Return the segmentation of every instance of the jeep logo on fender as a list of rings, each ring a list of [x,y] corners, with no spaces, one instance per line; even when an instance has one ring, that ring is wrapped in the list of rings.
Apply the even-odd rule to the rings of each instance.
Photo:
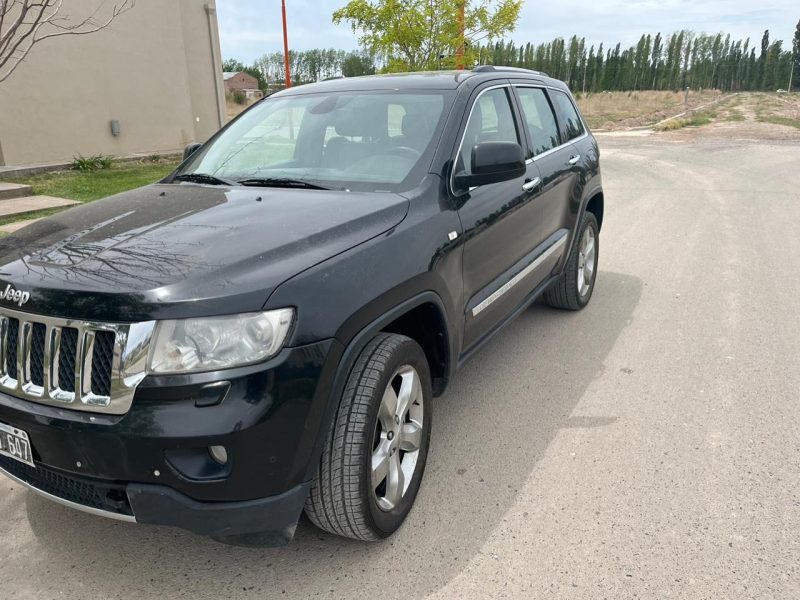
[[[30,293],[13,288],[10,284],[6,286],[4,291],[0,292],[0,300],[7,300],[16,303],[20,308],[30,299]]]

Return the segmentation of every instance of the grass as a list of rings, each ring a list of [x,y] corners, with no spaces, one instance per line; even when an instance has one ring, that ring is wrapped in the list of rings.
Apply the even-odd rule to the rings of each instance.
[[[800,129],[800,119],[793,118],[776,115],[769,115],[767,116],[759,116],[758,119],[759,121],[778,125],[782,125],[795,128]]]
[[[755,109],[757,121],[767,123],[800,129],[800,95],[794,94],[783,97],[772,94],[763,93],[756,95],[756,102]]]
[[[145,164],[116,164],[110,168],[94,171],[70,171],[56,172],[16,179],[7,179],[3,181],[31,185],[34,195],[46,195],[87,202],[146,185],[155,182],[170,173],[179,164],[175,161],[154,162],[151,156]],[[0,219],[0,225],[47,216],[60,210],[48,210]]]
[[[60,197],[85,202],[97,199],[152,183],[162,178],[171,172],[178,163],[174,162],[127,165],[115,165],[110,168],[96,171],[73,171],[48,173],[11,181],[31,185],[34,194]]]
[[[735,122],[741,122],[746,120],[745,116],[743,115],[741,111],[736,108],[730,108],[727,115],[725,120]]]
[[[709,124],[718,117],[716,111],[703,111],[692,116],[684,118],[673,119],[661,124],[656,128],[660,131],[672,131],[687,127],[696,127]]]

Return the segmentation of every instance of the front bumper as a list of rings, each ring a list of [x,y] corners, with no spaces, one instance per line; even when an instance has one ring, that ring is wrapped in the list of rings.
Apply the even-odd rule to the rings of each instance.
[[[114,484],[61,474],[40,465],[35,469],[0,456],[0,473],[49,500],[80,511],[121,521],[178,527],[202,535],[214,537],[223,541],[246,545],[252,544],[278,546],[291,541],[311,483],[303,483],[277,496],[241,502],[199,502],[165,486],[130,483],[126,485]]]
[[[264,543],[286,543],[291,537],[305,501],[316,458],[318,436],[328,431],[323,425],[333,379],[341,354],[341,345],[331,339],[303,347],[285,349],[265,364],[222,372],[146,378],[138,388],[130,412],[120,416],[83,413],[41,405],[0,393],[0,421],[28,432],[37,469],[0,456],[0,470],[46,497],[82,510],[127,521],[177,526],[200,534],[223,538],[258,533]],[[225,465],[217,465],[208,455],[209,446],[224,445],[230,458]]]

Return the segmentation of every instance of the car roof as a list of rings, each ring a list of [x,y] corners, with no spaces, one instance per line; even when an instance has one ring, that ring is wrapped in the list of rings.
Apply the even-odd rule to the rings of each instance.
[[[272,97],[304,94],[362,90],[366,91],[407,89],[454,90],[467,82],[477,85],[484,82],[501,79],[530,80],[561,89],[567,90],[567,86],[561,81],[548,77],[546,74],[530,70],[507,67],[497,67],[485,65],[472,70],[419,72],[375,75],[359,77],[337,78],[290,88],[273,94]]]

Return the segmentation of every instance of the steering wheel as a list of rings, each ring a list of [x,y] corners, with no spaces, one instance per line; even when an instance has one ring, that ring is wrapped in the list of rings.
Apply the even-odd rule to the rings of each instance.
[[[421,152],[407,146],[396,146],[387,151],[386,154],[394,154],[403,155],[413,160],[418,160],[421,156]]]

